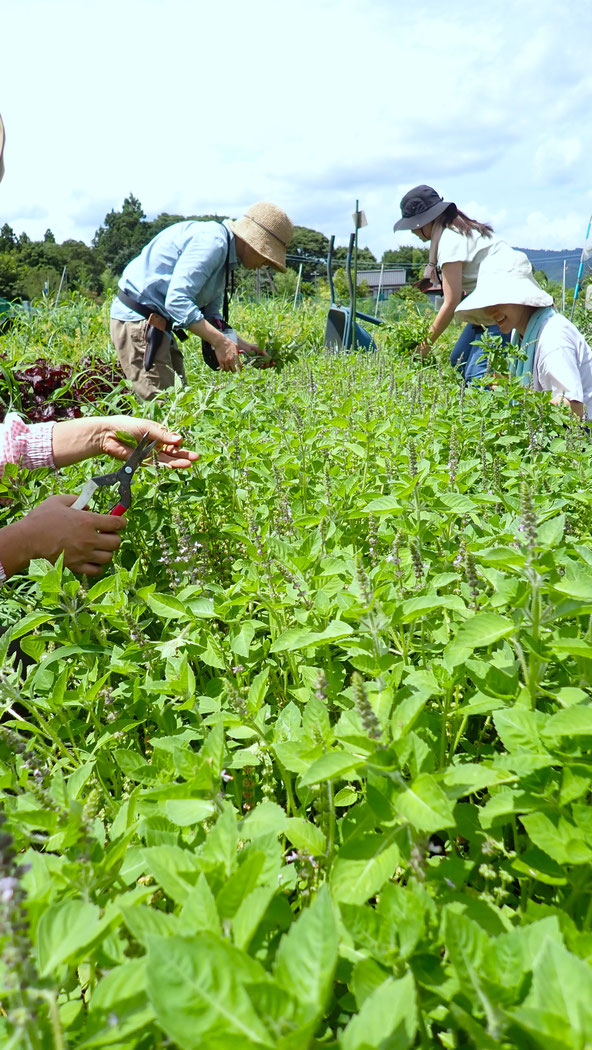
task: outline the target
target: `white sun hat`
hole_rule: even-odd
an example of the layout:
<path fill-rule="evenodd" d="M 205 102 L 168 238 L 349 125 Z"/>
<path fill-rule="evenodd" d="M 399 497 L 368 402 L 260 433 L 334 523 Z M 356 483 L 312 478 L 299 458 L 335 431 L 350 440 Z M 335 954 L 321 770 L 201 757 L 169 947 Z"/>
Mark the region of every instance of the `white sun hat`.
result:
<path fill-rule="evenodd" d="M 467 296 L 456 309 L 455 314 L 461 321 L 482 324 L 492 324 L 491 319 L 487 320 L 487 314 L 483 312 L 493 306 L 504 304 L 529 305 L 537 308 L 554 305 L 552 296 L 543 290 L 533 277 L 532 266 L 525 253 L 513 249 L 511 258 L 506 251 L 497 258 L 495 252 L 485 258 L 479 269 L 475 290 Z"/>

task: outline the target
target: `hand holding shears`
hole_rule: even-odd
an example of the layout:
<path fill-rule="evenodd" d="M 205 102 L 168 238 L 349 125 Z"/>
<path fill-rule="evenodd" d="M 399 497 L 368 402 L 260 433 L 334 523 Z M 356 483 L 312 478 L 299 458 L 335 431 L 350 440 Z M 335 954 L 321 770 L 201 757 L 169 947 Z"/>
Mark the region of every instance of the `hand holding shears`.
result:
<path fill-rule="evenodd" d="M 119 501 L 108 513 L 113 516 L 122 516 L 131 504 L 131 485 L 135 472 L 147 456 L 151 453 L 158 443 L 155 439 L 148 443 L 148 435 L 146 432 L 120 468 L 116 471 L 106 474 L 94 476 L 85 484 L 78 498 L 71 507 L 76 510 L 81 510 L 87 507 L 98 488 L 118 485 L 119 495 Z"/>

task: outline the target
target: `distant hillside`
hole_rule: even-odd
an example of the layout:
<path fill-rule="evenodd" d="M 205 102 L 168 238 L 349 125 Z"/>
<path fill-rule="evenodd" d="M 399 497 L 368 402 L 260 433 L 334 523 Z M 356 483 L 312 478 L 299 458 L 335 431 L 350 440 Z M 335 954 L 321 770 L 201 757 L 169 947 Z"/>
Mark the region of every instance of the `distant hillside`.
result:
<path fill-rule="evenodd" d="M 575 288 L 581 255 L 581 249 L 562 250 L 558 251 L 522 248 L 518 249 L 526 254 L 535 270 L 543 270 L 550 280 L 562 282 L 563 276 L 563 261 L 566 260 L 566 287 Z M 584 272 L 588 272 L 586 266 Z"/>

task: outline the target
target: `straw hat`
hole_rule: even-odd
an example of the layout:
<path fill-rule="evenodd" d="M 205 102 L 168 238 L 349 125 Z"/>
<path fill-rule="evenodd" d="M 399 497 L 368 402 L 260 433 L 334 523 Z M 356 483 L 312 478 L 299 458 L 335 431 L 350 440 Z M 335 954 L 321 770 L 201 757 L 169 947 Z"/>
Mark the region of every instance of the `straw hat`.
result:
<path fill-rule="evenodd" d="M 552 296 L 543 290 L 532 275 L 532 267 L 525 253 L 514 250 L 512 263 L 501 268 L 494 256 L 485 259 L 480 266 L 476 286 L 473 292 L 466 297 L 455 311 L 455 315 L 461 320 L 473 320 L 469 315 L 496 305 L 505 304 L 527 305 L 537 308 L 554 305 Z"/>
<path fill-rule="evenodd" d="M 2 180 L 4 173 L 4 166 L 3 155 L 5 140 L 5 131 L 1 115 L 0 116 L 0 181 Z"/>
<path fill-rule="evenodd" d="M 447 202 L 431 187 L 423 184 L 413 188 L 405 194 L 400 203 L 402 218 L 395 223 L 393 228 L 395 232 L 399 230 L 415 230 L 427 225 L 448 209 L 452 211 L 448 217 L 452 219 L 456 217 L 457 211 L 456 205 L 452 202 Z"/>
<path fill-rule="evenodd" d="M 266 259 L 268 263 L 281 272 L 286 272 L 286 250 L 291 240 L 294 227 L 286 213 L 274 204 L 265 202 L 258 202 L 249 207 L 242 218 L 229 224 L 233 232 Z"/>

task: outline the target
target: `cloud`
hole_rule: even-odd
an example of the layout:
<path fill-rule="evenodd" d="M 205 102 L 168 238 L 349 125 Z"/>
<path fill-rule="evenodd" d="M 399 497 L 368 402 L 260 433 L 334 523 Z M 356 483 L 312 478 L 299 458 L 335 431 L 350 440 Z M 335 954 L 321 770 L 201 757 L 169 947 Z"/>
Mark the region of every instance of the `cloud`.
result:
<path fill-rule="evenodd" d="M 365 156 L 355 161 L 346 161 L 341 164 L 332 164 L 314 174 L 302 171 L 295 173 L 293 177 L 297 185 L 304 189 L 330 187 L 338 191 L 348 191 L 352 194 L 378 187 L 386 187 L 403 178 L 411 184 L 415 181 L 425 181 L 429 174 L 430 178 L 442 177 L 451 173 L 479 171 L 487 170 L 497 159 L 498 153 L 495 145 L 485 149 L 468 146 L 458 149 L 439 150 L 436 146 L 421 149 L 417 146 L 403 145 L 396 153 Z"/>
<path fill-rule="evenodd" d="M 35 204 L 25 204 L 21 203 L 6 210 L 2 209 L 3 219 L 11 224 L 39 220 L 46 220 L 49 216 L 49 209 Z"/>
<path fill-rule="evenodd" d="M 112 210 L 121 208 L 122 201 L 115 204 L 113 201 L 106 198 L 95 200 L 78 195 L 79 203 L 76 207 L 71 207 L 69 212 L 70 218 L 74 223 L 86 227 L 91 227 L 95 229 L 103 223 L 106 215 Z"/>
<path fill-rule="evenodd" d="M 147 214 L 237 214 L 256 199 L 270 199 L 285 207 L 296 222 L 348 240 L 356 197 L 367 212 L 370 225 L 362 236 L 376 254 L 399 243 L 392 231 L 401 195 L 414 184 L 427 182 L 470 214 L 492 221 L 499 234 L 526 247 L 555 247 L 561 232 L 581 244 L 591 203 L 586 159 L 592 130 L 589 42 L 592 35 L 592 4 L 579 0 L 559 9 L 555 0 L 489 0 L 485 7 L 470 0 L 452 0 L 428 10 L 401 0 L 300 0 L 297 11 L 273 0 L 226 0 L 225 7 L 172 0 L 102 0 L 100 19 L 94 5 L 68 0 L 21 0 L 2 14 L 5 38 L 18 39 L 24 24 L 34 27 L 27 36 L 27 60 L 37 77 L 23 81 L 19 49 L 5 50 L 0 78 L 7 85 L 19 81 L 20 91 L 0 93 L 7 130 L 7 173 L 0 189 L 0 215 L 16 215 L 33 237 L 50 225 L 57 237 L 89 238 L 111 208 L 119 208 L 131 190 L 140 200 Z M 117 23 L 120 40 L 133 39 L 135 55 L 151 55 L 157 23 L 159 54 L 177 54 L 180 34 L 190 47 L 163 79 L 146 77 L 134 62 L 117 61 L 117 76 L 108 74 L 113 52 L 112 25 Z M 46 118 L 38 84 L 54 83 L 57 68 L 69 86 L 67 107 Z"/>
<path fill-rule="evenodd" d="M 530 211 L 521 224 L 516 224 L 512 229 L 512 243 L 519 246 L 533 248 L 544 248 L 556 250 L 577 248 L 583 245 L 585 238 L 588 216 L 573 210 L 557 215 L 552 215 L 537 211 Z"/>
<path fill-rule="evenodd" d="M 581 139 L 577 136 L 570 137 L 556 137 L 546 138 L 537 148 L 534 158 L 534 168 L 536 181 L 544 185 L 552 185 L 556 183 L 565 184 L 566 180 L 570 181 L 581 176 L 577 170 L 583 152 Z"/>

